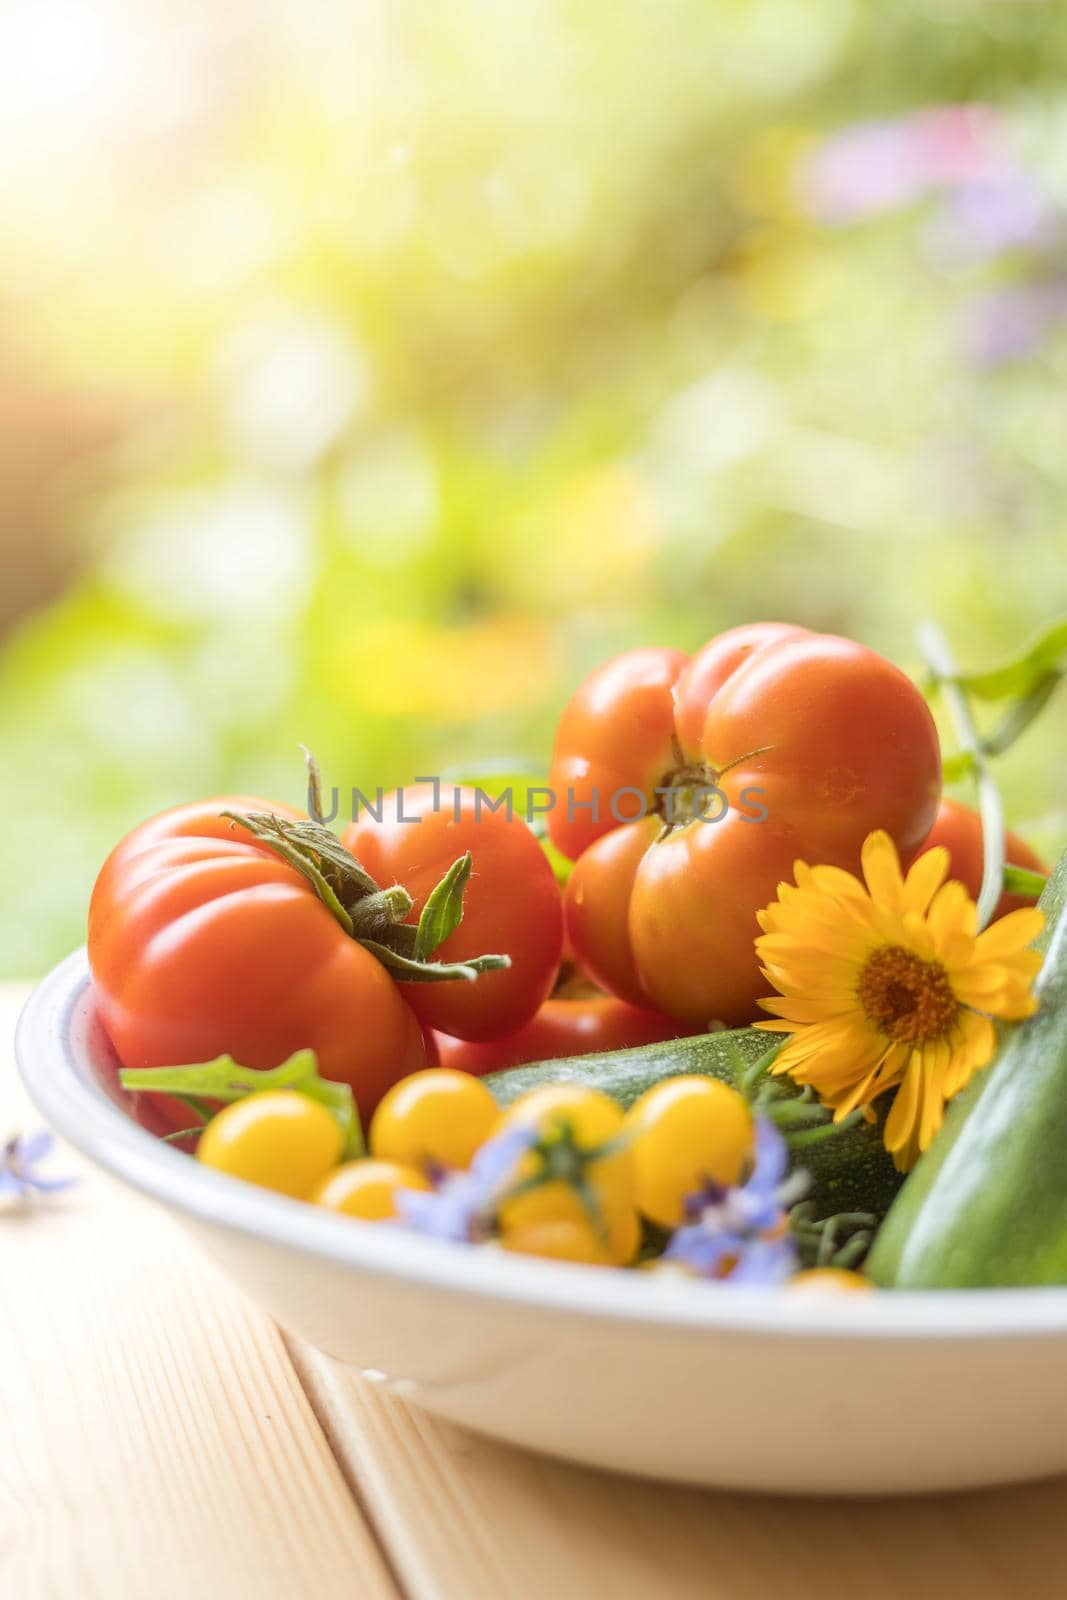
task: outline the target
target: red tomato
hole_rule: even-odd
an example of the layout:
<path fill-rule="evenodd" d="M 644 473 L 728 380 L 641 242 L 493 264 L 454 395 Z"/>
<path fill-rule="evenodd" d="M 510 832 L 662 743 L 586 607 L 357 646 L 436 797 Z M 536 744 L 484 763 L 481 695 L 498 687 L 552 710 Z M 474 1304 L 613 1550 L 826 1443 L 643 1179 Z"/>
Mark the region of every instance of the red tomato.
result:
<path fill-rule="evenodd" d="M 543 850 L 521 817 L 487 809 L 474 790 L 443 787 L 438 799 L 431 784 L 404 789 L 399 807 L 395 793 L 384 798 L 382 822 L 365 813 L 345 830 L 342 841 L 381 885 L 400 883 L 414 900 L 410 920 L 415 922 L 430 892 L 455 860 L 470 851 L 473 867 L 465 895 L 462 923 L 434 954 L 441 961 L 459 961 L 480 954 L 509 955 L 511 968 L 481 974 L 476 983 L 400 983 L 399 988 L 423 1024 L 465 1039 L 490 1039 L 516 1030 L 532 1017 L 550 993 L 560 964 L 563 935 L 562 903 L 559 888 Z"/>
<path fill-rule="evenodd" d="M 598 996 L 590 998 L 549 999 L 523 1028 L 507 1036 L 488 1041 L 464 1041 L 441 1034 L 435 1035 L 441 1065 L 479 1076 L 526 1063 L 611 1051 L 681 1037 L 687 1031 L 670 1017 L 631 1005 L 613 996 Z"/>
<path fill-rule="evenodd" d="M 110 855 L 97 880 L 90 905 L 88 950 L 101 1018 L 124 1067 L 196 1064 L 229 1052 L 244 1067 L 274 1068 L 300 1047 L 314 1049 L 322 1075 L 351 1084 L 363 1115 L 369 1114 L 390 1084 L 425 1065 L 425 1050 L 418 1022 L 383 966 L 347 934 L 299 873 L 220 813 L 266 811 L 294 820 L 300 813 L 267 802 L 229 797 L 187 805 L 150 820 L 127 836 Z"/>
<path fill-rule="evenodd" d="M 754 1016 L 764 987 L 753 949 L 757 911 L 772 898 L 798 858 L 858 869 L 862 841 L 875 827 L 887 830 L 903 856 L 912 855 L 934 821 L 940 790 L 940 755 L 934 722 L 919 691 L 898 669 L 859 643 L 782 624 L 763 623 L 730 630 L 689 659 L 671 650 L 639 650 L 610 662 L 590 677 L 565 709 L 557 733 L 550 780 L 556 799 L 547 823 L 554 844 L 577 860 L 567 891 L 567 928 L 578 959 L 598 981 L 629 1000 L 642 1001 L 701 1028 L 714 1019 L 740 1025 Z"/>
<path fill-rule="evenodd" d="M 581 952 L 580 963 L 596 985 L 640 1008 L 650 1005 L 635 966 L 628 919 L 634 880 L 642 859 L 662 830 L 662 820 L 654 816 L 619 827 L 595 840 L 577 859 L 567 884 L 564 901 L 568 942 L 576 953 Z"/>
<path fill-rule="evenodd" d="M 948 848 L 950 856 L 949 876 L 963 883 L 972 898 L 976 900 L 980 892 L 984 860 L 981 818 L 978 812 L 952 799 L 943 798 L 932 828 L 917 854 L 938 845 Z M 1006 836 L 1006 859 L 1009 864 L 1047 874 L 1049 870 L 1032 849 L 1017 835 L 1009 831 Z M 998 901 L 993 920 L 997 920 L 1013 910 L 1036 904 L 1036 898 L 1005 892 Z"/>

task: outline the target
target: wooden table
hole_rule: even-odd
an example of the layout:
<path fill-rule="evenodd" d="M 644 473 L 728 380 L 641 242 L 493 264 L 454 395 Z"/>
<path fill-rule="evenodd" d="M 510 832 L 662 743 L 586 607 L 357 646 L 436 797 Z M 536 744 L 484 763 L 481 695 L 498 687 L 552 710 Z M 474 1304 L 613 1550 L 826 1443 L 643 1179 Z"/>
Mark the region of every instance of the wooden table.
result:
<path fill-rule="evenodd" d="M 669 1488 L 601 1475 L 508 1449 L 431 1419 L 288 1338 L 197 1254 L 167 1214 L 100 1175 L 62 1148 L 53 1165 L 80 1174 L 80 1187 L 36 1209 L 0 1216 L 0 1596 L 14 1600 L 245 1600 L 580 1600 L 602 1594 L 614 1600 L 842 1600 L 908 1597 L 1041 1600 L 1064 1595 L 1067 1482 L 932 1500 L 885 1502 L 788 1502 Z M 0 1129 L 37 1126 L 11 1069 L 10 1038 L 27 986 L 0 986 Z M 812 1450 L 834 1448 L 829 1436 L 811 1441 Z"/>

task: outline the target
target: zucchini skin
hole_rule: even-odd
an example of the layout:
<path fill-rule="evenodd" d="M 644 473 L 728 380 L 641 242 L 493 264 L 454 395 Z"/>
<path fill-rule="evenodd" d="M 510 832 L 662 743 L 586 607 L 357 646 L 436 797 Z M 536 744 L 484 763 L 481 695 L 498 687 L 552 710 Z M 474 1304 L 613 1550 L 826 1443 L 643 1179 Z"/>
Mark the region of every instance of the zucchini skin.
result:
<path fill-rule="evenodd" d="M 1042 1007 L 1034 1016 L 1005 1030 L 1000 1052 L 950 1108 L 941 1132 L 909 1177 L 881 1229 L 865 1269 L 881 1286 L 913 1289 L 1067 1285 L 1067 859 L 1064 854 L 1039 902 L 1047 920 L 1038 945 L 1046 956 L 1035 986 Z"/>
<path fill-rule="evenodd" d="M 706 1075 L 737 1087 L 736 1057 L 746 1065 L 758 1059 L 773 1043 L 767 1034 L 751 1028 L 702 1035 L 607 1053 L 586 1055 L 521 1066 L 489 1075 L 483 1080 L 502 1106 L 510 1105 L 518 1096 L 542 1085 L 568 1081 L 599 1090 L 626 1108 L 656 1082 L 675 1075 Z M 814 1144 L 794 1149 L 794 1163 L 808 1171 L 813 1183 L 808 1195 L 819 1218 L 845 1211 L 864 1211 L 883 1217 L 903 1182 L 882 1144 L 882 1117 L 874 1124 L 860 1124 Z"/>

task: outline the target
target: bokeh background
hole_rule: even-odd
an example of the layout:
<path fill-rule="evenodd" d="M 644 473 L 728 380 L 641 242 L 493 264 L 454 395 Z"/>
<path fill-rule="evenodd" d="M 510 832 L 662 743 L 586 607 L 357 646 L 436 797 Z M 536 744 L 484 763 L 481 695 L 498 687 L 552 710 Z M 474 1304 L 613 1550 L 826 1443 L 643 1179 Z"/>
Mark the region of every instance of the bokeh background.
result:
<path fill-rule="evenodd" d="M 4 0 L 0 15 L 0 729 L 5 801 L 0 896 L 0 971 L 35 973 L 79 941 L 93 872 L 121 831 L 165 804 L 232 787 L 299 802 L 305 791 L 298 741 L 315 748 L 328 781 L 371 788 L 435 770 L 545 761 L 554 714 L 581 674 L 606 653 L 642 641 L 694 646 L 721 627 L 767 615 L 857 635 L 915 671 L 915 622 L 938 617 L 966 666 L 990 664 L 1067 606 L 1067 10 L 1029 0 L 332 0 Z M 1012 817 L 1047 851 L 1067 838 L 1067 708 L 1060 700 L 1001 765 Z"/>

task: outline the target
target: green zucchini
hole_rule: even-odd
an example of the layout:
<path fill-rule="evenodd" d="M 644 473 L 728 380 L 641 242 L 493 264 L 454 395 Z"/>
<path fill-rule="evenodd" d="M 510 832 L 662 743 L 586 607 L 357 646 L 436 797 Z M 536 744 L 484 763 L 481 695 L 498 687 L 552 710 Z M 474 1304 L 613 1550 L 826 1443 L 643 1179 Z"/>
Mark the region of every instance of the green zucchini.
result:
<path fill-rule="evenodd" d="M 501 1105 L 506 1106 L 523 1093 L 546 1084 L 573 1081 L 603 1091 L 626 1109 L 643 1091 L 667 1077 L 688 1074 L 710 1076 L 737 1087 L 739 1068 L 755 1062 L 770 1047 L 768 1035 L 751 1028 L 727 1032 L 712 1033 L 607 1053 L 587 1055 L 521 1066 L 487 1076 L 485 1081 Z M 803 1135 L 791 1134 L 795 1163 L 809 1171 L 813 1184 L 809 1196 L 818 1219 L 842 1212 L 867 1212 L 883 1217 L 902 1182 L 883 1146 L 881 1122 L 851 1126 L 806 1145 Z"/>
<path fill-rule="evenodd" d="M 942 1130 L 907 1181 L 891 1209 L 867 1263 L 867 1271 L 880 1285 L 905 1288 L 987 1287 L 1067 1284 L 1067 872 L 1067 854 L 1063 855 L 1040 900 L 1047 921 L 1039 943 L 1045 958 L 1036 986 L 1041 1005 L 1036 1015 L 1005 1031 L 997 1058 L 952 1105 Z"/>

